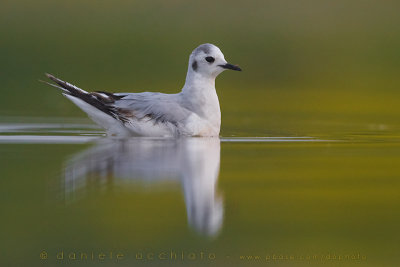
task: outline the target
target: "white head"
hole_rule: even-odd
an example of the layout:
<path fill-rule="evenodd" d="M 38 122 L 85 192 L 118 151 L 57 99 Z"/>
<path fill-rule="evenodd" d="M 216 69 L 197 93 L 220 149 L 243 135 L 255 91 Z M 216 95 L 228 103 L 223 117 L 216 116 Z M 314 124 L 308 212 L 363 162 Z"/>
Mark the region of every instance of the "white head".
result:
<path fill-rule="evenodd" d="M 199 74 L 204 76 L 212 78 L 216 78 L 220 73 L 227 69 L 241 71 L 241 69 L 237 66 L 227 63 L 221 50 L 215 45 L 206 43 L 199 46 L 192 52 L 189 59 L 189 63 L 188 72 L 193 73 Z"/>

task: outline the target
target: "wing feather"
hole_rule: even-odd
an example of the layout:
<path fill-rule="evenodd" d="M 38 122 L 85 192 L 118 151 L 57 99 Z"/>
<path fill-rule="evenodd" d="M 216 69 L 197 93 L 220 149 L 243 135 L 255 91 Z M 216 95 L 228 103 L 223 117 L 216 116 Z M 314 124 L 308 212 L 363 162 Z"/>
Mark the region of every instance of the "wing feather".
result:
<path fill-rule="evenodd" d="M 190 115 L 190 111 L 180 105 L 179 96 L 178 94 L 167 94 L 146 92 L 144 93 L 138 93 L 122 94 L 125 96 L 115 102 L 115 107 L 121 112 L 129 116 L 135 117 L 139 120 L 143 120 L 146 119 L 155 123 L 163 122 L 162 123 L 168 122 L 176 125 L 182 122 Z"/>

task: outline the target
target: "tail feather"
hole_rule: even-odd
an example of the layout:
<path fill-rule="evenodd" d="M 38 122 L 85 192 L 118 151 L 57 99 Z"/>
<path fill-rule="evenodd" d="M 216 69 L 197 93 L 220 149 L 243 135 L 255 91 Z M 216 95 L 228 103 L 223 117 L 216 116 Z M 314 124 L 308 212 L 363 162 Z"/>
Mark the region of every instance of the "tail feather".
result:
<path fill-rule="evenodd" d="M 87 94 L 89 93 L 69 83 L 57 78 L 54 76 L 48 73 L 44 74 L 51 80 L 63 88 L 67 90 L 72 94 Z"/>
<path fill-rule="evenodd" d="M 46 84 L 59 89 L 63 91 L 65 93 L 69 93 L 69 91 L 64 88 L 61 87 L 55 84 L 45 81 L 39 79 L 38 81 L 39 81 Z"/>
<path fill-rule="evenodd" d="M 94 107 L 115 119 L 123 123 L 127 122 L 129 120 L 119 112 L 117 108 L 113 105 L 115 101 L 120 99 L 125 96 L 117 96 L 111 93 L 103 92 L 94 92 L 90 93 L 58 78 L 50 74 L 46 73 L 46 76 L 57 84 L 53 84 L 45 81 L 40 81 L 52 86 L 61 89 L 65 95 L 75 97 L 81 100 Z"/>

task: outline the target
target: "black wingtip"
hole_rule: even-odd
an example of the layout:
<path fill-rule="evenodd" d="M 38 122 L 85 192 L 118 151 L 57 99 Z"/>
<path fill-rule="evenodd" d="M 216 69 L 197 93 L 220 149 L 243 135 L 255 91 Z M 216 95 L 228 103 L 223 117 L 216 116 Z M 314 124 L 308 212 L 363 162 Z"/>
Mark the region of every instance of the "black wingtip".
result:
<path fill-rule="evenodd" d="M 38 79 L 38 81 L 46 84 L 53 87 L 60 89 L 66 93 L 69 93 L 69 91 L 55 84 L 45 81 Z"/>
<path fill-rule="evenodd" d="M 56 81 L 57 80 L 55 76 L 49 73 L 45 73 L 46 77 L 53 81 Z"/>

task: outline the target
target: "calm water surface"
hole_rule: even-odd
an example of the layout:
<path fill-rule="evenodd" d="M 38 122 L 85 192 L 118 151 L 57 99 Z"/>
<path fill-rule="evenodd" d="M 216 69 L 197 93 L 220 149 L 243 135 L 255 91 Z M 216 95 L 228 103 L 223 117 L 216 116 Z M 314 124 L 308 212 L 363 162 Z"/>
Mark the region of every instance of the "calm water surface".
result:
<path fill-rule="evenodd" d="M 123 140 L 106 138 L 101 130 L 85 121 L 63 119 L 64 123 L 42 121 L 14 123 L 7 119 L 0 124 L 0 170 L 2 218 L 1 223 L 1 256 L 12 266 L 55 266 L 59 264 L 116 266 L 205 265 L 218 266 L 255 265 L 304 266 L 325 264 L 347 266 L 390 266 L 399 261 L 400 241 L 399 227 L 400 223 L 400 138 L 392 132 L 348 133 L 341 135 L 300 136 L 296 135 L 251 137 L 245 135 L 216 138 L 191 138 L 173 139 L 151 138 L 132 138 Z"/>

